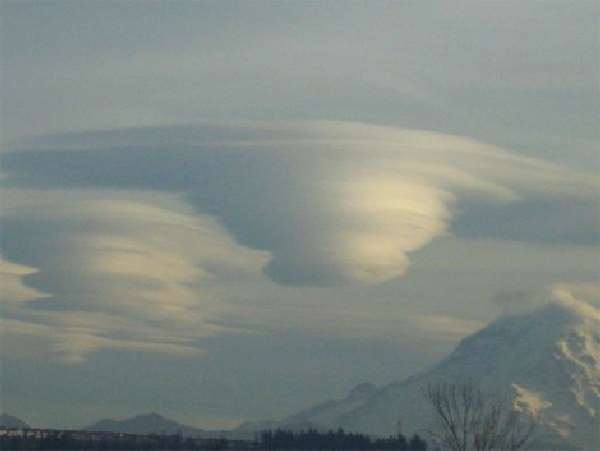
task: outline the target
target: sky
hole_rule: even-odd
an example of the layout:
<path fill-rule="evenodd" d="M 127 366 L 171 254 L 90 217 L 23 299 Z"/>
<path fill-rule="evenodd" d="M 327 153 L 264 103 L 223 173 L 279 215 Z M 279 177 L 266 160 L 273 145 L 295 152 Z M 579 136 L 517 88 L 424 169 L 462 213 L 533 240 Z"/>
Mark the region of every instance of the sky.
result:
<path fill-rule="evenodd" d="M 343 396 L 352 386 L 366 381 L 382 384 L 402 379 L 435 363 L 462 339 L 500 315 L 528 309 L 557 297 L 573 296 L 600 308 L 599 101 L 598 2 L 581 1 L 516 2 L 352 1 L 292 2 L 188 1 L 3 1 L 1 5 L 1 75 L 0 228 L 1 358 L 0 409 L 43 427 L 80 427 L 105 417 L 121 418 L 153 410 L 188 424 L 208 428 L 232 427 L 243 421 L 283 417 L 325 399 Z"/>

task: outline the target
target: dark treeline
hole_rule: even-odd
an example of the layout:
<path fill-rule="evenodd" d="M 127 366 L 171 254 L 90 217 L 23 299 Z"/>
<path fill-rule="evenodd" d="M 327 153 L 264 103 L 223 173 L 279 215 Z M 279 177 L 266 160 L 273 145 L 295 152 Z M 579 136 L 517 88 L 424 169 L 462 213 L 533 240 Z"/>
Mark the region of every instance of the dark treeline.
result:
<path fill-rule="evenodd" d="M 309 430 L 296 432 L 287 430 L 263 431 L 253 440 L 237 440 L 221 438 L 195 438 L 178 435 L 163 435 L 159 434 L 143 435 L 103 432 L 44 430 L 31 430 L 27 432 L 0 435 L 0 450 L 6 450 L 177 450 L 199 450 L 210 451 L 233 450 L 282 450 L 327 451 L 343 450 L 362 451 L 371 450 L 426 451 L 427 443 L 417 435 L 409 439 L 400 434 L 386 438 L 371 438 L 366 435 L 355 433 L 348 433 L 340 429 L 336 431 L 320 432 L 316 430 Z"/>
<path fill-rule="evenodd" d="M 372 450 L 426 451 L 427 443 L 416 434 L 409 440 L 400 434 L 386 438 L 377 438 L 373 439 L 366 435 L 357 433 L 347 433 L 342 428 L 336 431 L 320 432 L 314 429 L 297 432 L 281 430 L 261 432 L 258 444 L 258 448 L 269 450 Z"/>
<path fill-rule="evenodd" d="M 186 437 L 179 435 L 166 435 L 160 434 L 142 435 L 111 433 L 103 433 L 72 431 L 45 431 L 40 434 L 12 435 L 0 435 L 0 450 L 145 450 L 195 450 L 216 451 L 235 448 L 247 448 L 237 442 L 219 438 L 213 439 L 202 439 Z"/>

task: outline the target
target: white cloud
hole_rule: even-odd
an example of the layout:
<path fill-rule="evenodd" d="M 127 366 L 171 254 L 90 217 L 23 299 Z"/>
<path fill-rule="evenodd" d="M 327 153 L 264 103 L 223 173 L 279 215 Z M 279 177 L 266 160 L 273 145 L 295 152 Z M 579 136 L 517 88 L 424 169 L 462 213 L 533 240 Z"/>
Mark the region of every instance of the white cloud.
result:
<path fill-rule="evenodd" d="M 3 351 L 13 356 L 24 356 L 45 359 L 51 356 L 64 363 L 73 364 L 84 362 L 91 353 L 104 349 L 124 349 L 136 351 L 167 353 L 174 356 L 188 357 L 201 354 L 202 350 L 191 343 L 186 344 L 185 340 L 171 339 L 171 342 L 164 340 L 164 331 L 158 336 L 154 333 L 145 337 L 139 335 L 144 330 L 133 322 L 123 322 L 116 318 L 109 318 L 113 322 L 125 326 L 130 336 L 126 338 L 120 339 L 101 335 L 107 331 L 95 324 L 88 327 L 77 327 L 76 322 L 77 316 L 91 323 L 96 317 L 92 314 L 81 314 L 71 315 L 61 319 L 58 315 L 49 314 L 43 315 L 34 315 L 26 321 L 13 319 L 0 318 L 0 326 L 3 344 Z M 117 327 L 111 326 L 111 332 L 122 332 Z M 37 320 L 42 322 L 36 322 L 31 320 Z M 140 338 L 131 338 L 136 336 Z"/>
<path fill-rule="evenodd" d="M 21 221 L 42 221 L 45 225 L 54 224 L 35 237 L 29 237 L 41 253 L 48 251 L 52 255 L 42 256 L 39 268 L 34 269 L 4 261 L 2 273 L 4 313 L 3 336 L 28 334 L 49 339 L 52 353 L 69 362 L 80 362 L 91 352 L 105 348 L 122 348 L 188 355 L 201 352 L 195 343 L 199 338 L 213 334 L 222 329 L 211 322 L 226 311 L 227 306 L 212 294 L 209 286 L 225 274 L 241 277 L 257 274 L 266 257 L 262 253 L 237 246 L 212 219 L 186 213 L 185 208 L 175 197 L 169 200 L 170 209 L 148 203 L 139 196 L 93 193 L 72 194 L 66 199 L 59 193 L 28 192 L 26 202 L 12 206 L 3 214 Z M 22 276 L 38 276 L 26 282 L 52 294 L 44 294 L 38 289 L 23 284 Z M 155 203 L 160 203 L 161 195 L 155 194 Z M 36 301 L 34 306 L 26 301 Z"/>
<path fill-rule="evenodd" d="M 18 264 L 5 260 L 0 254 L 0 301 L 6 308 L 9 304 L 17 304 L 21 302 L 35 299 L 39 299 L 50 296 L 26 285 L 23 282 L 23 277 L 39 272 L 34 268 Z"/>
<path fill-rule="evenodd" d="M 219 332 L 223 318 L 235 317 L 242 310 L 227 300 L 243 278 L 265 287 L 260 271 L 282 286 L 376 284 L 404 276 L 411 263 L 411 253 L 422 249 L 434 240 L 454 233 L 468 237 L 480 233 L 503 239 L 553 242 L 595 239 L 596 218 L 590 211 L 598 193 L 598 179 L 540 161 L 516 156 L 504 150 L 466 138 L 430 132 L 343 122 L 274 122 L 237 125 L 107 131 L 52 137 L 54 147 L 66 138 L 68 150 L 17 151 L 2 155 L 10 197 L 3 212 L 6 257 L 29 264 L 26 287 L 50 295 L 11 312 L 11 319 L 56 326 L 70 344 L 54 347 L 78 360 L 76 350 L 130 346 L 135 349 L 146 340 L 167 346 L 193 347 L 195 340 Z M 471 328 L 436 315 L 437 319 L 414 319 L 423 330 L 433 323 L 454 337 Z M 98 318 L 97 314 L 127 320 L 116 328 L 86 325 L 73 331 L 69 324 Z M 249 316 L 262 314 L 250 311 L 239 323 L 255 323 Z M 502 221 L 485 223 L 496 214 Z M 563 214 L 565 208 L 575 215 L 573 219 Z M 80 141 L 86 150 L 77 150 Z"/>
<path fill-rule="evenodd" d="M 550 287 L 550 291 L 554 297 L 560 300 L 568 302 L 583 302 L 600 309 L 600 282 L 596 281 L 589 282 L 575 282 L 567 283 L 563 282 L 554 284 Z"/>
<path fill-rule="evenodd" d="M 595 316 L 600 315 L 600 283 L 596 281 L 580 282 L 559 282 L 550 284 L 545 290 L 532 291 L 504 291 L 497 294 L 492 298 L 492 302 L 501 308 L 503 314 L 519 314 L 527 312 L 546 304 L 556 302 L 569 304 L 590 315 Z"/>
<path fill-rule="evenodd" d="M 198 213 L 213 215 L 241 245 L 270 253 L 265 272 L 276 282 L 292 285 L 322 285 L 356 282 L 378 283 L 403 275 L 410 263 L 409 254 L 448 233 L 529 241 L 598 242 L 598 219 L 593 209 L 600 184 L 597 177 L 578 173 L 538 160 L 516 156 L 505 150 L 459 136 L 354 123 L 321 121 L 305 122 L 244 123 L 240 125 L 121 130 L 63 136 L 71 150 L 81 141 L 87 150 L 16 152 L 3 157 L 9 181 L 55 188 L 100 187 L 181 192 Z M 130 206 L 112 205 L 105 214 L 127 216 Z M 140 258 L 130 253 L 122 261 Z M 62 138 L 52 137 L 55 146 Z M 115 239 L 96 236 L 96 240 Z M 109 142 L 111 149 L 101 149 Z"/>

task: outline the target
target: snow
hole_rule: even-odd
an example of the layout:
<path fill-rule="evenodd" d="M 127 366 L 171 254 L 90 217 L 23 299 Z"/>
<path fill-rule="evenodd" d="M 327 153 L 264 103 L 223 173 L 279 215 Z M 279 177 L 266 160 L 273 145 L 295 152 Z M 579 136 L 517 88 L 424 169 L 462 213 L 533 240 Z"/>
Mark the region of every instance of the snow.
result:
<path fill-rule="evenodd" d="M 531 414 L 536 417 L 539 417 L 542 413 L 542 411 L 552 406 L 552 403 L 544 399 L 540 393 L 529 390 L 517 384 L 512 384 L 512 386 L 515 391 L 515 396 L 513 403 L 515 410 Z"/>
<path fill-rule="evenodd" d="M 529 313 L 501 317 L 480 331 L 462 340 L 453 353 L 429 371 L 378 389 L 374 387 L 356 396 L 356 392 L 342 400 L 332 401 L 289 418 L 287 421 L 301 420 L 326 427 L 340 427 L 375 434 L 394 434 L 398 420 L 402 421 L 404 432 L 409 433 L 422 432 L 431 425 L 431 415 L 423 394 L 426 384 L 437 380 L 452 381 L 475 380 L 484 388 L 511 398 L 514 408 L 537 417 L 540 423 L 537 435 L 546 440 L 565 439 L 571 444 L 588 449 L 600 449 L 600 310 L 575 299 L 564 299 L 550 302 Z"/>

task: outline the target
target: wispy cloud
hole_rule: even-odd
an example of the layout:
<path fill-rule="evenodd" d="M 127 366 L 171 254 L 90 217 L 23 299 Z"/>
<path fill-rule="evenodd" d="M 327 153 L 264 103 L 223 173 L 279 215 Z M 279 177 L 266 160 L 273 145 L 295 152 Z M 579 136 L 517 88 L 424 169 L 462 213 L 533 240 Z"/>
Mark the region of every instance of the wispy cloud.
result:
<path fill-rule="evenodd" d="M 338 122 L 293 122 L 107 131 L 53 137 L 1 155 L 9 200 L 2 213 L 3 231 L 2 249 L 7 259 L 27 266 L 9 266 L 11 285 L 32 300 L 11 301 L 8 320 L 30 322 L 36 334 L 53 327 L 54 349 L 70 361 L 78 361 L 90 352 L 106 347 L 153 349 L 141 343 L 154 343 L 157 351 L 181 350 L 184 354 L 196 348 L 199 339 L 237 326 L 223 319 L 234 318 L 245 309 L 227 301 L 234 291 L 223 288 L 245 278 L 268 286 L 261 273 L 280 286 L 326 286 L 381 283 L 406 275 L 412 254 L 437 238 L 454 234 L 468 238 L 490 237 L 509 240 L 596 243 L 598 220 L 592 211 L 598 186 L 598 179 L 461 137 L 421 131 Z M 423 329 L 434 328 L 454 337 L 475 327 L 443 315 L 423 316 L 406 315 Z M 240 318 L 240 326 L 256 324 L 254 318 Z M 567 205 L 573 217 L 562 217 Z M 503 220 L 491 223 L 486 219 L 498 216 Z M 367 330 L 375 322 L 365 321 Z"/>
<path fill-rule="evenodd" d="M 501 149 L 461 137 L 351 123 L 315 122 L 311 123 L 281 123 L 178 129 L 140 129 L 71 136 L 70 148 L 82 141 L 87 150 L 63 150 L 19 151 L 2 156 L 8 184 L 24 187 L 149 189 L 182 194 L 198 213 L 211 215 L 227 228 L 239 244 L 271 254 L 264 271 L 276 282 L 294 285 L 323 285 L 353 281 L 378 282 L 403 275 L 409 263 L 409 254 L 448 232 L 467 237 L 488 237 L 530 241 L 598 242 L 598 218 L 595 211 L 598 180 L 592 176 L 580 174 L 540 161 L 513 155 Z M 105 142 L 111 142 L 111 148 L 98 149 Z"/>
<path fill-rule="evenodd" d="M 37 269 L 4 261 L 3 268 L 4 335 L 31 334 L 50 339 L 52 351 L 67 361 L 78 362 L 91 352 L 105 348 L 124 348 L 189 355 L 200 350 L 196 344 L 198 338 L 216 333 L 220 328 L 210 321 L 224 313 L 227 307 L 210 294 L 210 285 L 225 275 L 239 277 L 257 272 L 265 258 L 261 253 L 238 246 L 209 218 L 175 210 L 179 202 L 170 198 L 170 209 L 159 206 L 161 194 L 153 195 L 154 205 L 135 197 L 95 192 L 73 194 L 30 192 L 4 212 L 4 248 L 12 258 L 31 260 Z"/>
<path fill-rule="evenodd" d="M 557 298 L 562 300 L 569 301 L 583 302 L 600 309 L 600 282 L 596 281 L 590 281 L 586 282 L 572 282 L 568 283 L 562 282 L 554 284 L 550 289 L 551 293 Z"/>

